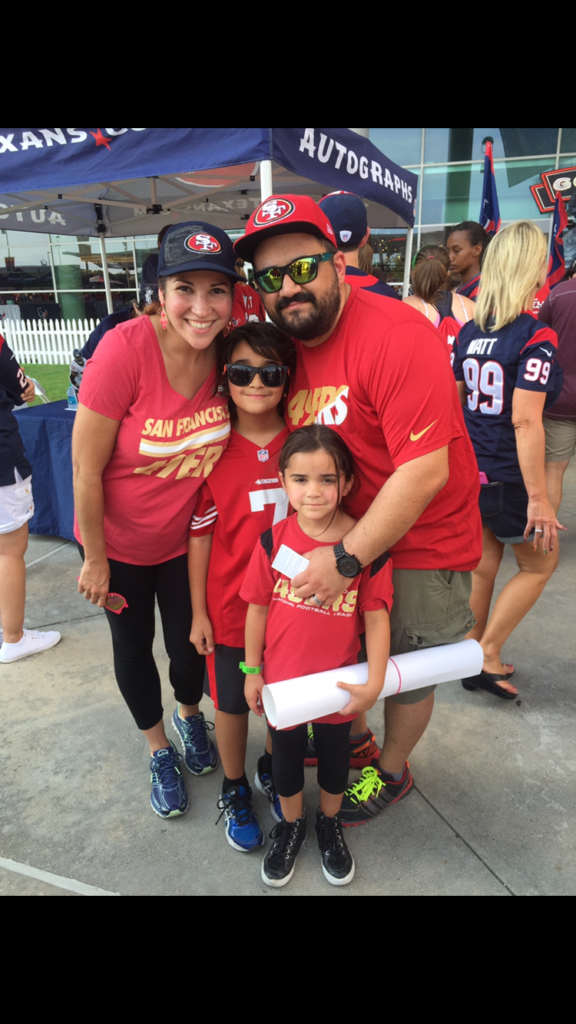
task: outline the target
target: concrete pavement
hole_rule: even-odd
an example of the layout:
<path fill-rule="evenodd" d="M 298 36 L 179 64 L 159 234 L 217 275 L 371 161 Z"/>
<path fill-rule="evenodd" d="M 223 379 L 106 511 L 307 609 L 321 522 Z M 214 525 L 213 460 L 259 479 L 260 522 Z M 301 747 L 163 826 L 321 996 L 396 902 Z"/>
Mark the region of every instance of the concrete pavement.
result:
<path fill-rule="evenodd" d="M 347 833 L 358 866 L 355 883 L 345 890 L 331 888 L 322 876 L 313 830 L 317 801 L 314 772 L 308 774 L 307 795 L 311 832 L 292 884 L 279 893 L 266 889 L 260 878 L 260 853 L 242 856 L 226 845 L 223 822 L 216 828 L 221 772 L 200 780 L 187 776 L 192 808 L 184 819 L 163 823 L 149 808 L 148 752 L 118 693 L 111 666 L 111 644 L 104 614 L 91 608 L 76 593 L 79 559 L 74 546 L 53 538 L 32 538 L 28 555 L 27 627 L 60 629 L 65 639 L 50 652 L 13 666 L 0 666 L 0 896 L 80 895 L 88 885 L 92 894 L 238 896 L 450 896 L 572 895 L 576 894 L 576 704 L 574 695 L 576 564 L 576 467 L 569 472 L 561 519 L 571 530 L 564 541 L 560 566 L 539 604 L 515 633 L 506 650 L 506 660 L 516 665 L 519 702 L 503 703 L 483 693 L 467 694 L 456 683 L 440 687 L 432 725 L 411 759 L 417 790 L 406 802 L 386 812 L 373 825 Z M 264 741 L 264 726 L 254 719 L 251 723 L 249 765 L 253 775 Z M 156 650 L 163 681 L 167 717 L 173 710 L 166 655 L 157 637 Z M 255 793 L 255 803 L 267 832 L 273 827 L 266 801 Z M 513 574 L 515 562 L 507 551 L 500 584 Z M 372 712 L 372 727 L 382 740 L 382 709 Z M 210 719 L 210 702 L 203 707 Z"/>

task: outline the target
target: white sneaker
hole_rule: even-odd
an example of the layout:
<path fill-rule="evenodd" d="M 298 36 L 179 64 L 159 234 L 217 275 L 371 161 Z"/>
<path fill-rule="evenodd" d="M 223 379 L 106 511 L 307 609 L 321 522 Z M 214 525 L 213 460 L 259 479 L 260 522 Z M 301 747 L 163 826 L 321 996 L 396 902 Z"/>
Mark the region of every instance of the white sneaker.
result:
<path fill-rule="evenodd" d="M 43 633 L 34 631 L 24 630 L 24 635 L 20 642 L 16 644 L 11 644 L 3 643 L 0 652 L 0 663 L 5 664 L 9 664 L 50 649 L 56 646 L 62 638 L 60 632 L 51 632 Z"/>

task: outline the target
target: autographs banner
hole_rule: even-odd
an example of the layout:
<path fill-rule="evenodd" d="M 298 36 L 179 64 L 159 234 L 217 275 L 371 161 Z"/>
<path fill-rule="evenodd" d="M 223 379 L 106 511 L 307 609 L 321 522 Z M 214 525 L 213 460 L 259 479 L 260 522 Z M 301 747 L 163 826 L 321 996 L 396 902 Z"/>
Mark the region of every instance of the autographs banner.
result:
<path fill-rule="evenodd" d="M 394 214 L 392 226 L 414 226 L 418 178 L 389 160 L 372 142 L 344 128 L 0 128 L 0 228 L 79 235 L 126 235 L 155 233 L 167 222 L 174 223 L 195 217 L 238 231 L 260 202 L 259 164 L 263 161 L 274 160 L 274 189 L 279 193 L 294 192 L 311 194 L 318 198 L 330 191 L 350 191 Z"/>

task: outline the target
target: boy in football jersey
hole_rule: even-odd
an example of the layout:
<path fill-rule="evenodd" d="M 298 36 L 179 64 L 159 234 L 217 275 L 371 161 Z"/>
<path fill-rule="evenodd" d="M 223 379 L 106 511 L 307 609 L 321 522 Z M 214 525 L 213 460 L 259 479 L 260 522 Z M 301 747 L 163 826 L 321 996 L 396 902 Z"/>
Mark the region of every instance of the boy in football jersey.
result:
<path fill-rule="evenodd" d="M 221 362 L 221 389 L 230 394 L 233 428 L 223 464 L 214 470 L 201 491 L 191 528 L 189 555 L 193 615 L 192 642 L 207 661 L 205 692 L 213 699 L 216 710 L 216 734 L 225 776 L 219 805 L 225 818 L 227 842 L 237 851 L 249 852 L 264 845 L 265 837 L 252 806 L 252 792 L 246 774 L 246 761 L 249 709 L 244 697 L 245 677 L 239 666 L 244 662 L 245 624 L 248 605 L 238 596 L 251 556 L 260 535 L 287 517 L 289 504 L 278 475 L 278 459 L 289 433 L 283 417 L 283 400 L 288 391 L 289 378 L 295 362 L 295 347 L 286 333 L 270 324 L 253 322 L 237 327 L 231 334 Z M 269 799 L 274 820 L 280 821 L 281 813 L 272 778 L 271 741 L 259 762 L 255 782 L 257 789 Z"/>

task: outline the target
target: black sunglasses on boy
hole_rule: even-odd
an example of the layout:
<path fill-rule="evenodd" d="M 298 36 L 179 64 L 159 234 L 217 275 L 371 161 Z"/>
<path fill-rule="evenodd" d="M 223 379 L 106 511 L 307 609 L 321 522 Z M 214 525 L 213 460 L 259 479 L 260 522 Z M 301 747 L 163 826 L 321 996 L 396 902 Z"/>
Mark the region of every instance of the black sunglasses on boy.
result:
<path fill-rule="evenodd" d="M 262 383 L 265 387 L 275 388 L 282 387 L 285 383 L 287 378 L 290 374 L 290 368 L 274 364 L 262 367 L 252 367 L 242 364 L 227 364 L 224 369 L 230 383 L 239 387 L 247 387 L 251 385 L 256 375 L 259 375 Z"/>

